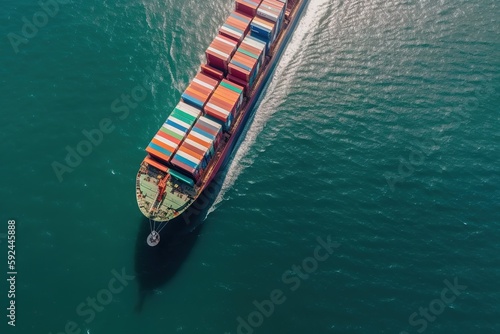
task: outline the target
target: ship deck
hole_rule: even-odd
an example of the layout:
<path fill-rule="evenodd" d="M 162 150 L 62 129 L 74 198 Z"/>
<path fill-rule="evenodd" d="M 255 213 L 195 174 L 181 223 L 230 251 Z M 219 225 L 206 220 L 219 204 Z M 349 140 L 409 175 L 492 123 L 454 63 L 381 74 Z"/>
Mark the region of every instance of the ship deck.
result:
<path fill-rule="evenodd" d="M 155 168 L 142 168 L 138 175 L 136 187 L 138 203 L 141 211 L 146 217 L 156 220 L 161 221 L 173 219 L 177 216 L 193 201 L 196 196 L 193 188 L 188 186 L 183 182 L 171 177 Z M 163 198 L 158 198 L 159 184 L 164 177 L 168 177 Z"/>
<path fill-rule="evenodd" d="M 300 1 L 293 0 L 287 5 L 293 7 L 287 9 L 289 17 L 284 21 L 284 28 L 277 38 L 269 53 L 262 71 L 255 83 L 254 88 L 245 99 L 240 112 L 229 132 L 225 134 L 223 141 L 212 160 L 204 171 L 196 186 L 191 186 L 169 175 L 168 169 L 163 171 L 147 164 L 146 160 L 142 163 L 136 179 L 136 195 L 138 204 L 141 211 L 146 217 L 159 221 L 167 221 L 176 217 L 192 204 L 214 177 L 226 156 L 230 153 L 231 144 L 240 132 L 248 116 L 265 84 L 276 56 L 276 50 L 282 50 L 285 38 L 289 32 L 291 21 L 296 20 L 297 12 L 301 6 Z M 164 196 L 158 197 L 159 186 L 162 181 L 165 186 Z"/>

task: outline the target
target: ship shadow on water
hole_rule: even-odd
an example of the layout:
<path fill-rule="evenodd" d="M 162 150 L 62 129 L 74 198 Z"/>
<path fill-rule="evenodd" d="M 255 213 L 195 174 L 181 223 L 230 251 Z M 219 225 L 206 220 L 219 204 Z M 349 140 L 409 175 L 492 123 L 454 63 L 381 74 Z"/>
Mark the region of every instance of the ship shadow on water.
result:
<path fill-rule="evenodd" d="M 153 291 L 167 283 L 176 273 L 180 268 L 188 256 L 193 247 L 201 229 L 201 223 L 192 231 L 185 226 L 184 222 L 178 221 L 173 221 L 165 226 L 161 233 L 161 242 L 155 247 L 148 246 L 146 239 L 150 232 L 149 223 L 147 219 L 143 219 L 140 223 L 139 231 L 137 235 L 135 251 L 135 273 L 139 288 L 139 299 L 135 308 L 136 312 L 141 312 L 146 298 L 153 293 Z"/>
<path fill-rule="evenodd" d="M 169 222 L 161 231 L 160 235 L 161 237 L 160 242 L 157 246 L 153 247 L 148 246 L 146 240 L 151 231 L 149 222 L 147 218 L 143 217 L 139 223 L 139 230 L 137 234 L 135 249 L 135 274 L 139 288 L 139 295 L 135 310 L 139 314 L 142 310 L 147 298 L 152 295 L 154 290 L 166 284 L 176 274 L 188 257 L 195 244 L 203 225 L 203 221 L 220 190 L 219 182 L 215 181 L 209 188 L 211 189 L 204 192 L 186 213 Z"/>

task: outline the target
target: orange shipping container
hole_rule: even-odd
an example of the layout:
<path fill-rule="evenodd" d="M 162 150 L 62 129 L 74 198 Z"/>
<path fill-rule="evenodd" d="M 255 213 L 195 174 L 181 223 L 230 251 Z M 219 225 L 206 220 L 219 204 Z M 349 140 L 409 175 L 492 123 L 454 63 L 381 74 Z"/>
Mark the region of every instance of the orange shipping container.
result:
<path fill-rule="evenodd" d="M 229 112 L 234 113 L 235 105 L 234 103 L 231 103 L 224 100 L 221 97 L 217 96 L 212 96 L 208 103 L 211 103 L 218 106 L 223 109 Z"/>

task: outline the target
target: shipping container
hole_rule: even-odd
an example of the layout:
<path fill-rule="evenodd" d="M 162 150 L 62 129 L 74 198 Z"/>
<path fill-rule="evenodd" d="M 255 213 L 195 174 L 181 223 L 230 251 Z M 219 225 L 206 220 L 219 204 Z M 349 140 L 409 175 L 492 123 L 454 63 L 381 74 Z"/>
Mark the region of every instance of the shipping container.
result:
<path fill-rule="evenodd" d="M 215 122 L 209 118 L 205 116 L 201 116 L 197 121 L 205 124 L 208 126 L 212 127 L 212 128 L 215 132 L 215 134 L 218 138 L 221 134 L 221 125 Z"/>
<path fill-rule="evenodd" d="M 257 12 L 257 9 L 261 2 L 261 0 L 236 0 L 236 10 L 237 10 L 250 16 L 255 16 Z"/>
<path fill-rule="evenodd" d="M 222 80 L 220 84 L 221 88 L 223 88 L 221 87 L 227 88 L 237 93 L 237 94 L 241 94 L 242 88 L 237 85 L 226 80 Z"/>
<path fill-rule="evenodd" d="M 243 11 L 236 10 L 229 15 L 219 30 L 219 34 L 226 37 L 231 39 L 238 43 L 240 42 L 249 31 L 251 22 L 254 16 L 247 13 Z"/>
<path fill-rule="evenodd" d="M 181 96 L 182 100 L 186 103 L 199 109 L 202 109 L 212 93 L 218 85 L 218 81 L 213 79 L 202 73 L 198 73 L 193 80 L 189 85 Z"/>
<path fill-rule="evenodd" d="M 266 56 L 266 43 L 261 40 L 254 37 L 249 34 L 244 38 L 240 46 L 247 46 L 253 48 L 257 51 L 261 51 L 262 53 L 260 57 L 262 61 L 261 60 L 261 65 L 263 65 L 263 61 Z"/>
<path fill-rule="evenodd" d="M 250 92 L 250 88 L 249 83 L 245 82 L 245 81 L 238 78 L 230 74 L 228 74 L 227 77 L 228 80 L 234 83 L 239 85 L 239 86 L 243 87 L 243 93 L 244 95 L 248 95 Z"/>
<path fill-rule="evenodd" d="M 196 119 L 201 115 L 201 110 L 187 104 L 182 101 L 180 101 L 175 108 L 188 114 L 192 116 Z"/>
<path fill-rule="evenodd" d="M 156 147 L 156 145 L 150 143 L 146 149 L 146 152 L 150 154 L 150 155 L 167 163 L 171 160 L 170 159 L 171 154 L 166 154 L 161 151 L 163 151 L 161 148 L 159 151 Z"/>
<path fill-rule="evenodd" d="M 195 126 L 198 128 L 199 128 L 212 135 L 214 140 L 215 141 L 219 135 L 219 133 L 218 129 L 214 127 L 210 124 L 206 122 L 200 121 L 199 120 Z"/>
<path fill-rule="evenodd" d="M 189 124 L 193 123 L 196 119 L 196 118 L 189 114 L 177 109 L 174 109 L 170 116 L 173 116 Z"/>
<path fill-rule="evenodd" d="M 208 147 L 204 141 L 204 143 L 200 143 L 198 140 L 194 140 L 197 139 L 192 137 L 191 132 L 185 140 L 184 143 L 188 144 L 198 149 L 206 154 L 209 150 L 210 148 L 209 144 Z"/>
<path fill-rule="evenodd" d="M 250 26 L 250 24 L 254 16 L 251 16 L 247 14 L 236 10 L 230 14 L 231 17 L 242 22 L 246 27 L 245 30 L 245 34 L 247 34 L 249 30 Z"/>
<path fill-rule="evenodd" d="M 225 131 L 229 130 L 230 127 L 232 122 L 232 114 L 226 110 L 225 110 L 221 108 L 217 105 L 215 104 L 207 103 L 206 107 L 205 108 L 206 114 L 213 117 L 213 118 L 218 120 L 219 122 L 223 127 Z"/>
<path fill-rule="evenodd" d="M 181 135 L 183 133 L 187 133 L 190 127 L 189 124 L 186 123 L 178 119 L 174 116 L 169 116 L 166 121 L 165 124 L 167 128 L 171 128 L 174 132 L 178 133 Z"/>
<path fill-rule="evenodd" d="M 260 64 L 260 57 L 247 50 L 245 45 L 240 47 L 233 57 L 228 67 L 230 75 L 244 81 L 249 87 L 251 87 L 256 76 L 257 71 Z"/>
<path fill-rule="evenodd" d="M 211 149 L 213 145 L 212 141 L 209 140 L 209 138 L 204 137 L 200 135 L 195 132 L 191 131 L 187 137 L 186 139 L 193 140 L 191 141 L 195 142 L 200 145 L 203 146 L 208 150 L 210 150 Z"/>
<path fill-rule="evenodd" d="M 179 155 L 177 155 L 173 157 L 171 161 L 172 165 L 176 167 L 185 173 L 186 173 L 196 181 L 198 181 L 200 172 L 198 168 L 198 166 L 194 167 L 192 165 L 189 161 L 183 157 Z"/>
<path fill-rule="evenodd" d="M 219 34 L 223 36 L 227 37 L 233 40 L 238 43 L 242 40 L 245 34 L 243 30 L 242 29 L 235 26 L 230 23 L 226 22 L 219 29 Z"/>
<path fill-rule="evenodd" d="M 276 25 L 276 23 L 264 18 L 260 17 L 256 17 L 252 20 L 251 27 L 251 35 L 254 36 L 258 36 L 267 39 L 271 42 L 273 41 L 272 38 L 274 34 L 274 30 Z"/>
<path fill-rule="evenodd" d="M 286 8 L 284 3 L 279 1 L 273 0 L 263 0 L 259 7 L 257 11 L 257 16 L 266 20 L 274 23 L 274 26 L 269 37 L 270 43 L 274 42 L 276 38 L 281 30 L 285 15 L 285 10 Z M 254 32 L 258 34 L 258 30 Z"/>
<path fill-rule="evenodd" d="M 196 170 L 200 168 L 200 164 L 201 160 L 197 158 L 194 157 L 188 153 L 184 151 L 178 150 L 175 155 L 175 158 L 179 160 L 185 164 Z"/>
<path fill-rule="evenodd" d="M 202 172 L 202 171 L 210 162 L 215 152 L 216 143 L 220 138 L 222 130 L 222 126 L 216 122 L 204 116 L 201 116 L 192 127 L 186 138 L 182 143 L 171 160 L 174 166 L 184 172 L 197 179 Z"/>
<path fill-rule="evenodd" d="M 175 155 L 179 154 L 182 156 L 186 157 L 188 159 L 193 163 L 197 165 L 199 165 L 202 160 L 204 155 L 198 153 L 193 150 L 189 149 L 183 142 L 183 145 L 181 145 Z"/>
<path fill-rule="evenodd" d="M 222 80 L 224 77 L 224 73 L 221 71 L 207 64 L 202 64 L 201 67 L 201 72 L 214 79 L 218 80 Z"/>
<path fill-rule="evenodd" d="M 147 164 L 153 166 L 158 169 L 164 172 L 168 172 L 169 170 L 169 168 L 147 157 L 144 160 Z"/>
<path fill-rule="evenodd" d="M 241 31 L 244 35 L 248 32 L 249 28 L 249 25 L 251 20 L 247 22 L 243 20 L 240 20 L 241 16 L 237 16 L 230 14 L 230 15 L 226 20 L 225 24 L 226 23 L 232 27 L 236 28 Z"/>
<path fill-rule="evenodd" d="M 174 109 L 162 126 L 155 135 L 149 144 L 146 150 L 150 155 L 167 163 L 167 165 L 187 134 L 201 114 L 201 110 L 192 107 L 181 101 Z"/>
<path fill-rule="evenodd" d="M 208 151 L 208 149 L 204 147 L 200 148 L 202 146 L 198 144 L 197 144 L 190 140 L 187 139 L 183 142 L 182 147 L 185 147 L 190 150 L 204 157 Z M 193 143 L 195 144 L 197 145 L 193 145 Z"/>
<path fill-rule="evenodd" d="M 227 69 L 227 65 L 230 59 L 234 53 L 237 47 L 237 42 L 231 39 L 221 35 L 217 35 L 207 49 L 205 53 L 206 54 L 207 64 L 226 73 Z"/>
<path fill-rule="evenodd" d="M 160 129 L 158 132 L 158 133 L 171 141 L 177 144 L 178 144 L 182 141 L 183 137 L 183 135 L 175 132 L 171 130 L 164 124 Z"/>
<path fill-rule="evenodd" d="M 221 121 L 224 128 L 227 131 L 233 118 L 228 115 L 234 116 L 243 102 L 243 87 L 224 79 L 215 90 L 213 94 L 207 103 L 204 109 L 205 113 Z"/>
<path fill-rule="evenodd" d="M 265 18 L 274 22 L 278 22 L 284 15 L 284 11 L 285 7 L 283 3 L 275 0 L 264 0 L 260 5 L 257 10 L 257 16 L 259 16 Z"/>
<path fill-rule="evenodd" d="M 172 169 L 170 169 L 169 172 L 171 176 L 180 180 L 186 183 L 191 186 L 194 186 L 195 182 L 193 181 L 192 177 L 189 177 Z"/>
<path fill-rule="evenodd" d="M 269 52 L 271 44 L 271 42 L 269 39 L 254 33 L 251 31 L 250 35 L 254 40 L 264 44 L 265 46 L 265 54 L 267 55 Z"/>
<path fill-rule="evenodd" d="M 172 152 L 178 147 L 178 143 L 176 143 L 158 134 L 152 139 L 152 142 L 164 148 L 168 149 Z"/>
<path fill-rule="evenodd" d="M 218 94 L 214 94 L 210 100 L 206 105 L 204 109 L 206 113 L 207 106 L 208 107 L 215 108 L 214 105 L 218 108 L 222 109 L 226 112 L 233 114 L 235 114 L 236 110 L 236 106 L 235 102 L 228 101 L 228 99 L 222 95 Z"/>

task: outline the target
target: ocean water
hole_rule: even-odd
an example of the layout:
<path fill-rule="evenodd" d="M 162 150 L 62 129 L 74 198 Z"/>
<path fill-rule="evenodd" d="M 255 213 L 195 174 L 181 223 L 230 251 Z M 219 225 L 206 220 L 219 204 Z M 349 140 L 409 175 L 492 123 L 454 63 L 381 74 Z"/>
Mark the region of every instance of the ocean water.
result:
<path fill-rule="evenodd" d="M 169 246 L 157 252 L 142 248 L 145 223 L 135 203 L 134 182 L 147 143 L 178 100 L 203 58 L 203 53 L 232 6 L 232 0 L 209 1 L 175 0 L 62 1 L 47 8 L 51 15 L 40 15 L 40 3 L 30 0 L 4 0 L 0 3 L 1 159 L 0 205 L 2 278 L 0 285 L 1 333 L 222 333 L 395 333 L 500 333 L 500 115 L 500 8 L 496 0 L 378 0 L 356 1 L 311 0 L 230 163 L 216 181 L 221 188 L 198 229 L 189 234 L 164 239 Z M 8 325 L 7 238 L 9 220 L 16 220 L 15 327 Z M 87 155 L 65 163 L 68 151 L 80 147 Z M 139 311 L 140 290 L 148 292 Z M 94 135 L 94 144 L 85 146 L 86 135 Z"/>

